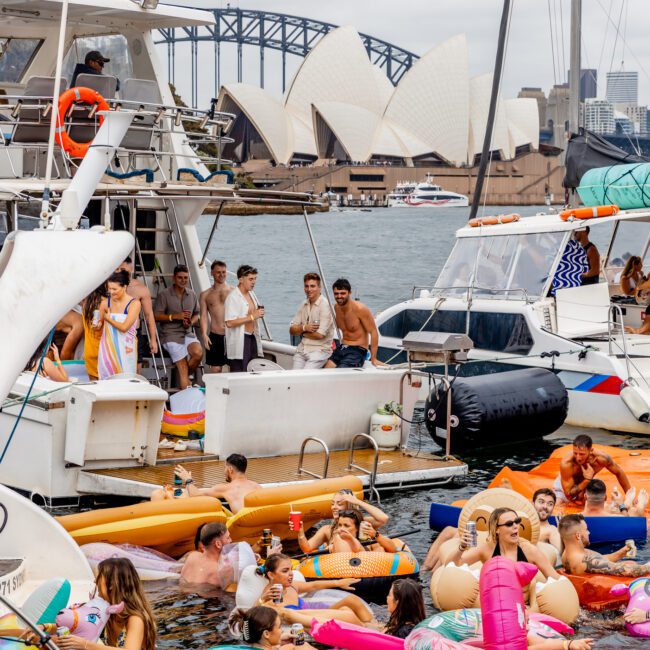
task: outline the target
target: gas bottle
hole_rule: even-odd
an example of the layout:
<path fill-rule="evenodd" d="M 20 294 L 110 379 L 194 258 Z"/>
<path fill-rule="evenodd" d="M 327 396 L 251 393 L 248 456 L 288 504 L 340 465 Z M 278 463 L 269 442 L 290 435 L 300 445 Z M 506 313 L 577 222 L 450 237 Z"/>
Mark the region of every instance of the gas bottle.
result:
<path fill-rule="evenodd" d="M 370 436 L 375 439 L 379 448 L 385 450 L 391 450 L 399 447 L 401 439 L 401 419 L 394 413 L 401 414 L 402 406 L 394 402 L 379 404 L 376 412 L 372 414 L 370 422 Z"/>

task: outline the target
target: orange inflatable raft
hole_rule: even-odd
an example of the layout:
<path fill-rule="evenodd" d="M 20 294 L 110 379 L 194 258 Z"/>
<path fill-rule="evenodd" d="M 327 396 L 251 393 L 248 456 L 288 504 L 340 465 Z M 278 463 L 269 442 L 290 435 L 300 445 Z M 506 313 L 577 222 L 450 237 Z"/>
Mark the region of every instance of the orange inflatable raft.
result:
<path fill-rule="evenodd" d="M 611 588 L 618 584 L 624 583 L 628 585 L 637 578 L 633 577 L 623 577 L 600 574 L 588 574 L 577 576 L 568 574 L 560 570 L 559 572 L 567 577 L 574 586 L 578 594 L 581 606 L 592 611 L 601 611 L 609 609 L 617 609 L 627 604 L 629 597 L 627 593 L 617 596 L 610 593 Z"/>
<path fill-rule="evenodd" d="M 541 487 L 551 488 L 559 474 L 560 462 L 566 456 L 570 455 L 573 449 L 572 445 L 566 445 L 555 450 L 549 458 L 536 467 L 527 472 L 514 471 L 505 466 L 490 483 L 489 487 L 503 487 L 504 480 L 508 481 L 510 487 L 530 500 L 534 492 Z M 601 445 L 594 445 L 594 450 L 603 452 L 611 456 L 615 462 L 623 468 L 631 483 L 638 490 L 642 488 L 650 491 L 650 450 L 629 450 Z M 597 477 L 605 482 L 609 493 L 614 486 L 618 484 L 618 480 L 609 472 L 605 470 L 598 473 Z M 582 506 L 568 505 L 564 509 L 565 513 L 582 511 Z M 650 506 L 646 511 L 646 516 L 650 516 Z"/>

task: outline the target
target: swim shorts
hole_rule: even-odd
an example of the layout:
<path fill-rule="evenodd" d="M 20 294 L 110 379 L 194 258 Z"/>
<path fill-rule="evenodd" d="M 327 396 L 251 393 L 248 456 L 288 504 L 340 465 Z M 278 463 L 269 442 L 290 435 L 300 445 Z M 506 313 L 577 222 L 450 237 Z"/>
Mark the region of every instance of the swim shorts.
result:
<path fill-rule="evenodd" d="M 347 345 L 337 345 L 329 360 L 333 362 L 338 368 L 358 368 L 363 366 L 367 356 L 368 351 L 365 347 L 357 346 Z"/>
<path fill-rule="evenodd" d="M 217 334 L 219 333 L 210 332 L 209 336 L 210 342 L 210 349 L 206 349 L 206 365 L 214 367 L 221 367 L 227 364 L 228 362 L 226 354 L 226 346 L 225 335 Z"/>

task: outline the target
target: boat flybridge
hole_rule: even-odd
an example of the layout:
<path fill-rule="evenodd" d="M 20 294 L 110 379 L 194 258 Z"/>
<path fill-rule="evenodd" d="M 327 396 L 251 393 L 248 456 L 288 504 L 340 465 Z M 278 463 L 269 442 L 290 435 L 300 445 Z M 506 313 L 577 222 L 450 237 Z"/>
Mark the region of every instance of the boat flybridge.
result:
<path fill-rule="evenodd" d="M 5 144 L 0 150 L 0 218 L 7 233 L 0 255 L 0 355 L 0 399 L 9 394 L 0 411 L 0 482 L 27 494 L 41 504 L 93 494 L 147 497 L 155 487 L 172 481 L 174 464 L 182 460 L 203 487 L 223 480 L 223 458 L 234 451 L 252 457 L 251 476 L 260 483 L 275 484 L 357 472 L 369 486 L 444 483 L 468 470 L 463 462 L 407 452 L 407 440 L 393 452 L 379 451 L 368 436 L 370 417 L 380 403 L 402 401 L 407 420 L 418 395 L 418 384 L 403 368 L 290 372 L 293 347 L 265 339 L 264 354 L 278 368 L 274 371 L 206 375 L 206 429 L 204 450 L 178 453 L 158 447 L 163 409 L 170 389 L 171 362 L 162 356 L 141 359 L 147 376 L 118 376 L 108 381 L 56 383 L 21 369 L 56 322 L 106 279 L 127 254 L 134 258 L 137 274 L 154 296 L 169 283 L 175 264 L 189 266 L 192 287 L 197 293 L 210 287 L 208 251 L 223 204 L 233 201 L 313 207 L 312 198 L 304 194 L 240 189 L 234 184 L 229 162 L 220 157 L 234 116 L 215 110 L 214 102 L 204 110 L 176 106 L 154 44 L 153 30 L 191 27 L 215 22 L 212 13 L 159 4 L 154 9 L 133 0 L 70 0 L 66 26 L 61 19 L 62 0 L 2 1 L 0 30 L 0 126 Z M 74 92 L 61 95 L 72 83 L 75 67 L 94 49 L 110 60 L 101 74 L 78 74 Z M 209 206 L 216 212 L 207 244 L 202 246 L 195 226 Z M 60 22 L 65 26 L 65 54 L 58 97 L 55 68 Z M 61 108 L 56 130 L 62 145 L 50 150 L 48 140 L 53 105 Z M 307 437 L 313 445 L 303 460 L 298 452 Z M 92 142 L 82 159 L 76 146 Z"/>
<path fill-rule="evenodd" d="M 628 333 L 625 326 L 637 329 L 642 325 L 646 307 L 621 297 L 619 279 L 626 260 L 633 254 L 642 257 L 647 272 L 650 261 L 650 210 L 622 211 L 616 215 L 584 220 L 563 220 L 558 213 L 541 214 L 516 221 L 476 227 L 468 225 L 457 231 L 455 244 L 434 286 L 415 286 L 412 298 L 382 311 L 376 319 L 380 335 L 379 358 L 392 364 L 405 360 L 400 342 L 411 331 L 457 332 L 467 334 L 475 346 L 469 353 L 469 362 L 460 368 L 460 375 L 477 375 L 529 367 L 552 369 L 561 379 L 569 393 L 569 410 L 566 422 L 573 425 L 650 435 L 650 336 Z M 575 251 L 584 256 L 573 234 L 589 225 L 589 238 L 599 248 L 601 264 L 599 283 L 582 286 L 580 277 L 585 267 L 572 268 Z"/>

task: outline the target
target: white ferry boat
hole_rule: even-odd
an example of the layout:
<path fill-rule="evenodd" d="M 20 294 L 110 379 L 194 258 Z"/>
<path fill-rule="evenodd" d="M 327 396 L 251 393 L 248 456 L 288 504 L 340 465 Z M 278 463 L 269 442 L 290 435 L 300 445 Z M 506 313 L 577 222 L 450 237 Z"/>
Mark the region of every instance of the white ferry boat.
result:
<path fill-rule="evenodd" d="M 439 185 L 433 183 L 433 174 L 427 174 L 425 181 L 418 183 L 411 183 L 407 182 L 399 183 L 393 191 L 387 197 L 388 207 L 468 207 L 468 196 L 445 190 Z"/>
<path fill-rule="evenodd" d="M 463 332 L 474 341 L 474 349 L 469 352 L 469 363 L 461 367 L 461 375 L 483 374 L 528 367 L 554 370 L 569 392 L 568 424 L 650 435 L 650 336 L 626 333 L 623 326 L 641 327 L 646 306 L 610 299 L 621 291 L 616 279 L 629 255 L 640 255 L 647 270 L 650 259 L 650 210 L 641 209 L 585 220 L 564 220 L 557 214 L 542 214 L 512 222 L 474 227 L 467 225 L 456 232 L 456 242 L 434 286 L 415 287 L 411 299 L 388 308 L 376 316 L 380 337 L 379 358 L 393 364 L 406 360 L 400 342 L 410 331 Z M 572 234 L 590 225 L 590 239 L 597 242 L 601 256 L 600 283 L 580 286 L 580 272 L 571 271 L 571 252 L 577 245 Z"/>
<path fill-rule="evenodd" d="M 2 13 L 0 71 L 0 127 L 5 141 L 0 154 L 0 218 L 8 232 L 0 253 L 0 356 L 3 360 L 0 383 L 0 483 L 25 493 L 41 505 L 98 494 L 148 497 L 155 488 L 172 480 L 174 464 L 182 460 L 204 487 L 218 481 L 225 456 L 236 451 L 259 461 L 251 477 L 265 485 L 310 480 L 319 473 L 329 477 L 358 474 L 372 491 L 381 487 L 444 483 L 468 471 L 461 461 L 408 452 L 406 436 L 395 451 L 379 451 L 365 435 L 378 402 L 401 401 L 408 420 L 420 388 L 407 370 L 374 368 L 290 372 L 294 347 L 265 338 L 263 352 L 275 371 L 206 375 L 205 448 L 178 453 L 159 447 L 162 412 L 174 379 L 170 360 L 158 354 L 143 359 L 145 376 L 117 376 L 108 381 L 53 382 L 22 368 L 58 320 L 105 280 L 129 253 L 136 263 L 136 274 L 154 295 L 169 284 L 175 264 L 188 265 L 192 289 L 198 293 L 210 286 L 208 251 L 224 204 L 231 201 L 308 206 L 314 199 L 306 194 L 241 189 L 234 184 L 228 161 L 204 153 L 200 145 L 209 144 L 221 151 L 234 117 L 207 105 L 204 110 L 176 106 L 154 43 L 155 31 L 215 24 L 211 12 L 130 0 L 7 0 Z M 73 69 L 93 49 L 111 60 L 100 74 L 79 74 L 75 85 L 86 87 L 87 105 L 76 103 L 77 93 L 68 94 L 57 131 L 73 142 L 92 143 L 83 159 L 49 140 L 53 109 L 72 80 Z M 207 207 L 213 207 L 211 234 L 203 246 L 196 226 Z M 303 456 L 298 453 L 308 441 L 324 451 Z M 57 54 L 65 55 L 62 77 L 55 74 Z M 194 135 L 183 127 L 190 121 L 204 130 Z M 83 217 L 91 229 L 77 228 Z M 68 6 L 67 23 L 62 18 L 62 8 Z M 355 443 L 371 447 L 354 452 Z"/>
<path fill-rule="evenodd" d="M 393 191 L 388 194 L 386 198 L 387 202 L 387 207 L 405 207 L 406 205 L 405 200 L 408 195 L 415 190 L 417 183 L 411 182 L 399 182 L 393 190 Z"/>

